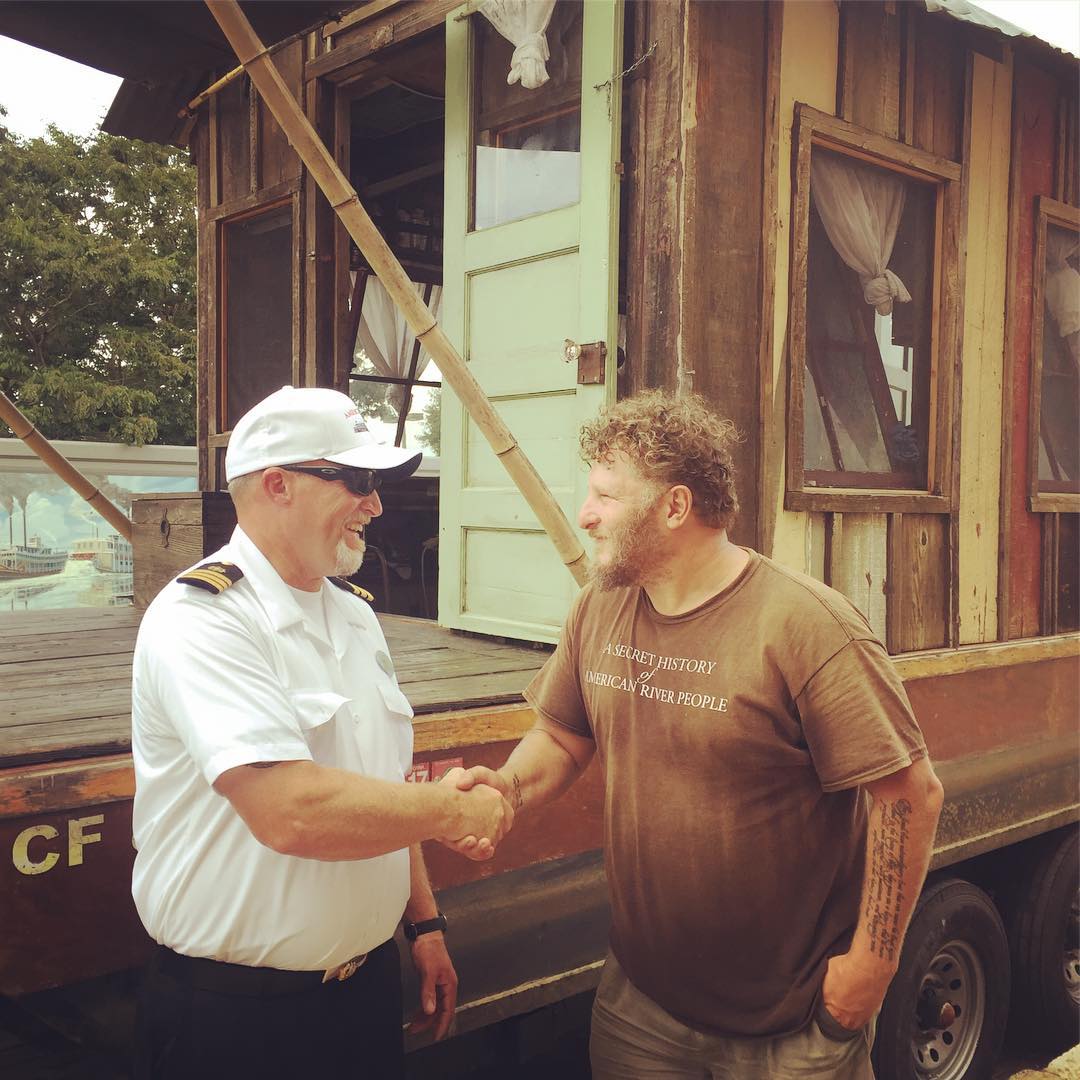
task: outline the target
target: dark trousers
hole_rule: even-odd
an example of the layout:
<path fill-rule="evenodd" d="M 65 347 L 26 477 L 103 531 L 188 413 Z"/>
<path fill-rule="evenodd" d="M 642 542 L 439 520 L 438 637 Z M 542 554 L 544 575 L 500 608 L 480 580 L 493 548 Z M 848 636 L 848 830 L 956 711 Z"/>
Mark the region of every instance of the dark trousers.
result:
<path fill-rule="evenodd" d="M 403 1075 L 402 995 L 397 945 L 392 939 L 370 953 L 366 962 L 349 980 L 321 983 L 307 972 L 296 979 L 263 969 L 250 969 L 251 976 L 232 965 L 203 961 L 187 962 L 160 948 L 150 960 L 139 995 L 136 1025 L 135 1080 L 242 1080 L 249 1077 L 301 1080 L 318 1075 L 359 1080 L 400 1080 Z"/>

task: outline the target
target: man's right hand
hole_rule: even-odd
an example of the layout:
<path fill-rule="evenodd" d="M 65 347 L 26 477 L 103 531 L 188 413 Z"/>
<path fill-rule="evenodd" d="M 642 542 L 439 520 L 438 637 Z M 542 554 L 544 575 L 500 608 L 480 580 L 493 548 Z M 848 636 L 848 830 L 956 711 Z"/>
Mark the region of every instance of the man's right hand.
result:
<path fill-rule="evenodd" d="M 479 784 L 487 785 L 496 789 L 507 799 L 511 799 L 511 786 L 508 780 L 499 772 L 482 765 L 478 765 L 465 769 L 457 768 L 450 770 L 454 775 L 453 781 L 459 790 L 466 791 Z"/>
<path fill-rule="evenodd" d="M 456 768 L 451 770 L 440 780 L 441 784 L 454 787 L 458 791 L 456 836 L 439 837 L 442 843 L 473 859 L 484 860 L 491 858 L 499 842 L 513 828 L 514 810 L 497 786 L 477 781 L 466 770 Z"/>

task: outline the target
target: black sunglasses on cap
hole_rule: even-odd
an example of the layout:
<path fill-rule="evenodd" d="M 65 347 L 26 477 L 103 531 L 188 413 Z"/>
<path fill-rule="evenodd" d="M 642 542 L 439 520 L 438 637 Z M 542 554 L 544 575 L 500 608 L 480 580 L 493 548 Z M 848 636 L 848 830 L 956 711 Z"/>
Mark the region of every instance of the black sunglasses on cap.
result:
<path fill-rule="evenodd" d="M 283 470 L 311 475 L 328 482 L 341 481 L 350 493 L 360 496 L 369 496 L 379 488 L 382 478 L 378 470 L 343 466 L 324 466 L 280 465 Z"/>

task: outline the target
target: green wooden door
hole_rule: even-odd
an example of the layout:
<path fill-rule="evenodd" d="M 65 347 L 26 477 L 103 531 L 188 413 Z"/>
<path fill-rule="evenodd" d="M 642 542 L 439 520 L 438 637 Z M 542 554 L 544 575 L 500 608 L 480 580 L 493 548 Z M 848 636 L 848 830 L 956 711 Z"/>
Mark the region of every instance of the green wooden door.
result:
<path fill-rule="evenodd" d="M 558 0 L 548 29 L 550 81 L 535 90 L 506 85 L 512 47 L 478 14 L 447 20 L 446 151 L 443 326 L 572 522 L 584 497 L 585 471 L 578 457 L 577 436 L 581 423 L 615 395 L 619 84 L 610 82 L 621 66 L 622 0 Z M 537 641 L 555 641 L 577 585 L 481 433 L 446 386 L 442 398 L 439 619 L 450 627 Z M 608 346 L 603 384 L 579 384 L 578 365 L 564 359 L 565 340 L 583 344 L 601 342 Z"/>

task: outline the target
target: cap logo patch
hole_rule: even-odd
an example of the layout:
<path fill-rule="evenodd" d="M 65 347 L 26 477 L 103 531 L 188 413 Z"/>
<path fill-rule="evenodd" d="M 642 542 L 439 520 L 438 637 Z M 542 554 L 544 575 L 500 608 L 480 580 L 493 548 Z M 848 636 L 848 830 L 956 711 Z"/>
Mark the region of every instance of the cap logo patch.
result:
<path fill-rule="evenodd" d="M 354 433 L 360 433 L 369 431 L 366 424 L 358 408 L 354 407 L 348 411 L 345 415 L 346 420 L 352 420 L 352 424 Z"/>

